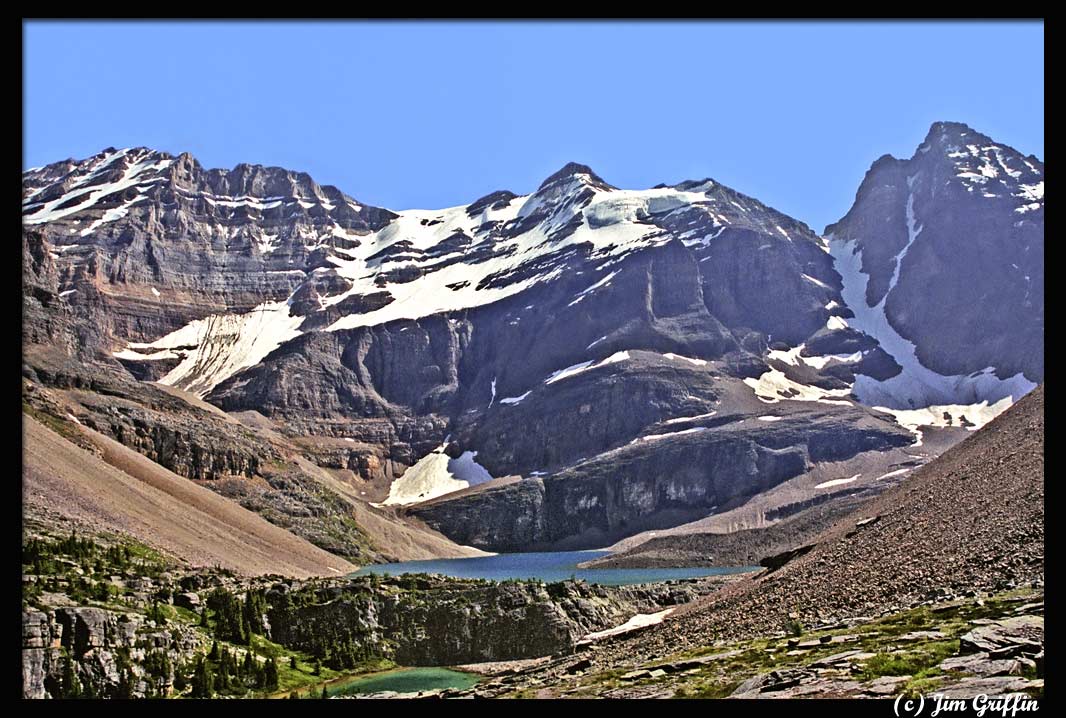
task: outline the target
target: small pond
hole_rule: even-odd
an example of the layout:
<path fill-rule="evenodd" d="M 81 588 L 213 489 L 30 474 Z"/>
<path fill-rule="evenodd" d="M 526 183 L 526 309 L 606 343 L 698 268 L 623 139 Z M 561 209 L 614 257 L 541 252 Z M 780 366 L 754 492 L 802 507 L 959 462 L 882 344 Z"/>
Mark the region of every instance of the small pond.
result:
<path fill-rule="evenodd" d="M 328 685 L 329 696 L 351 695 L 391 691 L 401 693 L 416 693 L 421 691 L 440 690 L 452 688 L 465 690 L 474 686 L 481 678 L 477 675 L 436 667 L 423 667 L 419 668 L 407 668 L 339 681 Z"/>

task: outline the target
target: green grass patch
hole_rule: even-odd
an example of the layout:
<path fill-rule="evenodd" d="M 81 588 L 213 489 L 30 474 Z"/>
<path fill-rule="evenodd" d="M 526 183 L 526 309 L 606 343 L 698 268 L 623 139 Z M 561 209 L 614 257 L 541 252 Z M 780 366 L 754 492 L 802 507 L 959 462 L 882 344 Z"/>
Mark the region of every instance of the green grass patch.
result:
<path fill-rule="evenodd" d="M 719 698 L 725 698 L 733 693 L 742 681 L 733 679 L 712 679 L 689 682 L 683 685 L 676 691 L 675 698 L 704 698 L 708 699 Z"/>
<path fill-rule="evenodd" d="M 883 676 L 901 676 L 908 675 L 918 678 L 928 677 L 934 675 L 940 662 L 958 653 L 959 647 L 959 640 L 947 640 L 930 642 L 909 650 L 898 653 L 881 653 L 863 663 L 861 675 L 864 680 L 871 680 Z"/>
<path fill-rule="evenodd" d="M 907 682 L 900 693 L 907 697 L 916 698 L 934 693 L 939 689 L 942 679 L 938 677 L 916 677 Z"/>

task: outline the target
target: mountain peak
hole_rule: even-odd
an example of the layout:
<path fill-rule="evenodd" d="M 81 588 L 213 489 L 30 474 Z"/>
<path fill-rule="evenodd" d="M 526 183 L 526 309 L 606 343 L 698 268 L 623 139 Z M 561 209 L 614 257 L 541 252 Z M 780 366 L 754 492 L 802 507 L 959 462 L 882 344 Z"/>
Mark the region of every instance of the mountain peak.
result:
<path fill-rule="evenodd" d="M 992 139 L 961 122 L 937 121 L 932 124 L 923 142 L 919 147 L 919 151 L 925 152 L 932 147 L 940 147 L 957 146 L 976 143 L 991 143 L 996 144 Z"/>
<path fill-rule="evenodd" d="M 587 175 L 590 184 L 596 184 L 605 187 L 611 187 L 589 167 L 586 165 L 574 162 L 568 162 L 566 165 L 543 181 L 538 189 L 542 189 L 545 187 L 557 182 L 581 175 Z"/>
<path fill-rule="evenodd" d="M 930 126 L 929 135 L 948 133 L 949 134 L 962 134 L 976 131 L 965 123 L 950 121 L 936 121 Z"/>

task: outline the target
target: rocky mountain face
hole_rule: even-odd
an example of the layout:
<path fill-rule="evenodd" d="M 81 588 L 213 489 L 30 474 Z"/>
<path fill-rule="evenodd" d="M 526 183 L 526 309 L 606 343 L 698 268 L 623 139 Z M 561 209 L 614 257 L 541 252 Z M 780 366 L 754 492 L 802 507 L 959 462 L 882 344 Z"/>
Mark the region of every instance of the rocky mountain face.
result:
<path fill-rule="evenodd" d="M 23 174 L 24 227 L 27 233 L 40 236 L 32 242 L 57 255 L 52 272 L 71 304 L 84 303 L 86 293 L 101 292 L 112 335 L 124 341 L 155 338 L 211 313 L 243 313 L 263 303 L 288 298 L 310 270 L 324 262 L 326 245 L 343 247 L 354 243 L 347 235 L 380 227 L 394 214 L 359 205 L 333 187 L 320 187 L 307 174 L 241 164 L 229 171 L 204 169 L 188 154 L 173 156 L 143 148 L 117 150 L 110 148 L 82 162 L 65 161 Z"/>
<path fill-rule="evenodd" d="M 68 662 L 73 661 L 80 682 L 94 698 L 108 696 L 123 680 L 123 657 L 127 666 L 142 665 L 149 653 L 166 654 L 169 661 L 195 654 L 201 647 L 202 639 L 197 632 L 186 626 L 163 628 L 134 613 L 119 613 L 95 607 L 62 607 L 50 611 L 24 610 L 22 636 L 22 673 L 24 698 L 62 697 L 63 674 Z M 152 676 L 139 676 L 131 691 L 131 697 L 144 697 L 152 693 Z M 172 675 L 167 675 L 167 682 L 172 684 Z"/>
<path fill-rule="evenodd" d="M 1030 389 L 1043 367 L 1031 354 L 1042 335 L 1042 164 L 953 125 L 937 125 L 912 161 L 878 160 L 861 188 L 856 206 L 824 241 L 804 224 L 709 178 L 635 191 L 615 188 L 584 165 L 568 164 L 526 196 L 500 190 L 459 208 L 394 212 L 370 207 L 287 169 L 241 165 L 231 171 L 205 170 L 192 158 L 139 149 L 106 151 L 85 161 L 59 163 L 24 174 L 25 373 L 37 373 L 44 360 L 95 365 L 192 392 L 227 412 L 259 415 L 295 438 L 313 439 L 315 460 L 330 441 L 328 462 L 370 500 L 413 505 L 409 512 L 457 541 L 493 550 L 597 545 L 638 531 L 691 520 L 805 474 L 814 466 L 892 447 L 921 446 L 921 427 L 976 428 Z M 955 219 L 982 200 L 981 233 L 954 232 Z M 948 281 L 930 279 L 942 258 L 961 254 Z M 983 341 L 998 330 L 977 325 L 991 314 L 1014 338 Z M 1012 263 L 1033 291 L 1018 297 Z M 994 277 L 975 283 L 972 273 L 985 266 Z M 240 459 L 235 472 L 258 473 Z"/>
<path fill-rule="evenodd" d="M 887 154 L 875 162 L 860 185 L 854 205 L 841 220 L 825 229 L 845 282 L 845 299 L 857 316 L 848 323 L 878 339 L 899 362 L 922 365 L 904 373 L 916 387 L 860 387 L 859 397 L 891 401 L 899 408 L 926 403 L 968 403 L 968 398 L 998 400 L 1003 394 L 996 381 L 1012 378 L 1018 386 L 1043 381 L 1044 204 L 1043 163 L 1034 156 L 1026 156 L 960 123 L 936 122 L 911 159 L 897 159 Z M 931 372 L 953 379 L 939 381 Z"/>
<path fill-rule="evenodd" d="M 413 514 L 465 544 L 514 551 L 528 548 L 603 546 L 638 531 L 672 526 L 691 521 L 805 473 L 812 464 L 910 444 L 912 437 L 884 420 L 858 411 L 850 413 L 844 410 L 834 413 L 813 411 L 773 422 L 745 419 L 740 413 L 670 432 L 652 434 L 569 467 L 551 476 L 537 477 L 453 498 L 447 496 L 411 507 Z"/>
<path fill-rule="evenodd" d="M 629 668 L 637 656 L 656 658 L 705 646 L 709 640 L 724 642 L 774 636 L 784 639 L 787 626 L 846 629 L 855 641 L 855 627 L 881 615 L 885 623 L 898 623 L 890 645 L 913 643 L 922 636 L 899 637 L 898 632 L 922 626 L 921 612 L 934 628 L 945 616 L 966 608 L 965 598 L 975 599 L 981 609 L 989 595 L 1000 595 L 1009 606 L 1009 623 L 985 619 L 951 626 L 963 657 L 952 659 L 968 668 L 945 666 L 937 680 L 948 682 L 953 671 L 989 676 L 1007 674 L 1003 666 L 981 665 L 987 659 L 1043 654 L 1042 618 L 1018 618 L 1019 614 L 1041 613 L 1044 578 L 1044 389 L 1041 385 L 996 419 L 888 491 L 845 516 L 809 544 L 764 563 L 769 569 L 677 610 L 664 623 L 605 647 L 591 656 L 589 672 Z M 787 647 L 804 651 L 821 646 L 832 654 L 845 649 L 834 640 L 816 637 L 805 642 L 793 637 Z M 1039 629 L 1037 636 L 1003 635 L 1018 622 L 1028 629 Z M 950 637 L 939 631 L 925 636 L 944 641 Z M 825 695 L 850 695 L 831 688 Z M 1025 598 L 1026 592 L 1039 592 L 1040 598 Z M 884 636 L 884 624 L 871 636 Z M 1006 666 L 1016 676 L 1022 667 Z M 948 656 L 933 659 L 930 669 Z M 945 521 L 945 516 L 968 517 Z"/>

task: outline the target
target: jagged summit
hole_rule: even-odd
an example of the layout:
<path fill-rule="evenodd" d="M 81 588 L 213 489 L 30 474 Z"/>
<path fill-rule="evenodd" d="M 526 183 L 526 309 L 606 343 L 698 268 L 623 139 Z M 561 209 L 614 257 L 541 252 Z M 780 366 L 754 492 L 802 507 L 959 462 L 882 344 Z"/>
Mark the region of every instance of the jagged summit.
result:
<path fill-rule="evenodd" d="M 471 217 L 476 216 L 488 208 L 497 209 L 501 209 L 517 197 L 514 193 L 507 190 L 499 190 L 488 194 L 476 200 L 466 207 L 466 212 Z"/>
<path fill-rule="evenodd" d="M 971 133 L 982 136 L 981 134 L 965 123 L 952 121 L 937 121 L 932 123 L 927 134 L 927 139 L 934 136 L 941 135 L 946 135 L 963 136 Z"/>
<path fill-rule="evenodd" d="M 908 369 L 892 380 L 892 397 L 917 404 L 947 402 L 967 392 L 992 401 L 1009 390 L 1013 394 L 1043 379 L 1043 163 L 958 122 L 935 122 L 910 159 L 897 159 L 885 154 L 871 165 L 846 216 L 826 228 L 838 270 L 844 278 L 844 300 L 857 315 L 848 324 L 876 337 Z M 856 393 L 865 401 L 891 400 L 882 390 L 858 386 Z M 1015 389 L 996 383 L 1014 377 Z"/>

